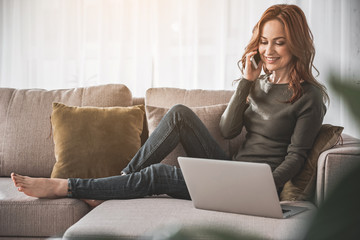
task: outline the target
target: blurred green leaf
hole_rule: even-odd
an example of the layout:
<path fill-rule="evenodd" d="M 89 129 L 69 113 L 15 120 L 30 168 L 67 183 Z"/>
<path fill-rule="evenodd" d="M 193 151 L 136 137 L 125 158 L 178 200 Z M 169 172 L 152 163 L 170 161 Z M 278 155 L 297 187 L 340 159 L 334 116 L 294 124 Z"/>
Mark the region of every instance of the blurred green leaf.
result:
<path fill-rule="evenodd" d="M 354 183 L 358 183 L 360 180 L 360 165 L 354 165 L 354 168 L 345 176 L 331 193 L 326 200 L 320 207 L 316 216 L 305 238 L 307 240 L 321 240 L 354 239 L 358 239 L 360 235 L 360 230 L 359 225 L 360 217 L 359 213 L 360 209 L 359 202 L 360 192 L 359 188 L 353 187 Z M 360 124 L 360 86 L 356 86 L 356 84 L 351 84 L 349 80 L 342 81 L 339 77 L 332 75 L 330 79 L 331 87 L 345 100 L 348 107 L 354 115 L 356 121 Z"/>

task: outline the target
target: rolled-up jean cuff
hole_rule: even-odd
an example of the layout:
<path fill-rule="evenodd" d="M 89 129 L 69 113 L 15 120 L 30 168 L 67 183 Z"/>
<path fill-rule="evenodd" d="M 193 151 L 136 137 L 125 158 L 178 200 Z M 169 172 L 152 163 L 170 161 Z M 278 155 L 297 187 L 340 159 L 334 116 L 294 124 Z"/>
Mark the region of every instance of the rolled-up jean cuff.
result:
<path fill-rule="evenodd" d="M 72 198 L 74 197 L 72 190 L 73 190 L 73 185 L 72 187 L 71 181 L 72 180 L 68 179 L 68 184 L 67 197 Z"/>

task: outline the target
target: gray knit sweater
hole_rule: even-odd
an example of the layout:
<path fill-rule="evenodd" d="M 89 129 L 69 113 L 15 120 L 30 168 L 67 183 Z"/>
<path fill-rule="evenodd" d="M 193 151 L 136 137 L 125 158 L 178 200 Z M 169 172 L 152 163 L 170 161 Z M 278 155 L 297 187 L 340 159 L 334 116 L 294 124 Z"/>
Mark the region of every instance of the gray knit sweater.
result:
<path fill-rule="evenodd" d="M 265 163 L 269 164 L 272 170 L 276 186 L 279 189 L 289 180 L 300 171 L 307 157 L 321 126 L 326 111 L 326 107 L 323 103 L 321 91 L 317 87 L 306 82 L 302 83 L 303 90 L 303 94 L 298 100 L 293 103 L 285 103 L 292 96 L 292 91 L 288 88 L 288 84 L 274 84 L 269 82 L 267 74 L 254 81 L 249 81 L 245 79 L 240 80 L 237 88 L 221 118 L 220 125 L 221 132 L 225 138 L 232 138 L 239 134 L 244 126 L 247 132 L 245 141 L 233 158 L 234 160 L 241 161 Z"/>

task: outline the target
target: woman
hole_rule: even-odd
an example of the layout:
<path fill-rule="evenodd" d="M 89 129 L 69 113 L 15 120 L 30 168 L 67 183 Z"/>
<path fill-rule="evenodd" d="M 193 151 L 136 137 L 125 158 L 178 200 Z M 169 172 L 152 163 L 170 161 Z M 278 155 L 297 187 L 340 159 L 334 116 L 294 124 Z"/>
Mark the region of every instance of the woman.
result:
<path fill-rule="evenodd" d="M 252 37 L 241 60 L 243 78 L 239 80 L 238 86 L 220 120 L 220 128 L 224 138 L 231 138 L 239 134 L 244 125 L 247 131 L 246 139 L 233 160 L 267 163 L 271 166 L 276 186 L 279 191 L 285 183 L 299 172 L 303 165 L 308 153 L 321 126 L 326 109 L 324 103 L 328 98 L 324 87 L 312 76 L 313 61 L 315 52 L 313 45 L 312 35 L 303 12 L 300 8 L 294 5 L 275 5 L 266 10 L 254 28 Z M 28 195 L 41 198 L 49 198 L 68 197 L 99 200 L 136 198 L 157 194 L 166 194 L 178 198 L 190 199 L 189 194 L 180 169 L 159 163 L 180 141 L 189 156 L 216 159 L 230 159 L 213 139 L 203 124 L 189 108 L 176 104 L 164 117 L 157 128 L 119 176 L 96 179 L 52 179 L 24 177 L 13 173 L 11 176 L 18 190 Z M 259 51 L 261 60 L 256 70 L 251 64 L 251 58 Z M 266 75 L 259 76 L 263 68 Z"/>

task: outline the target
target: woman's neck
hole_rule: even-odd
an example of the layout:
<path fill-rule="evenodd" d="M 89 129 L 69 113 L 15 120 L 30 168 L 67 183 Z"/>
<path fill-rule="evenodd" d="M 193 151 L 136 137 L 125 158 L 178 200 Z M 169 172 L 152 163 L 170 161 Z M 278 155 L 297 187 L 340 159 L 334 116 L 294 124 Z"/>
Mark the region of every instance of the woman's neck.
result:
<path fill-rule="evenodd" d="M 288 75 L 289 74 L 286 74 L 282 73 L 282 74 L 275 71 L 273 71 L 269 77 L 269 81 L 275 84 L 284 84 L 289 82 Z"/>

